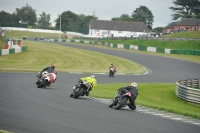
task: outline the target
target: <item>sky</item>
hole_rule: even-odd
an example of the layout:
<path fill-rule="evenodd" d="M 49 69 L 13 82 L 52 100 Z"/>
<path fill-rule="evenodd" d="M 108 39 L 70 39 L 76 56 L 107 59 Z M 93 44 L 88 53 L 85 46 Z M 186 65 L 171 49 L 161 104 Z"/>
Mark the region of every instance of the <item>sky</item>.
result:
<path fill-rule="evenodd" d="M 57 19 L 59 14 L 66 11 L 71 11 L 75 13 L 76 14 L 93 15 L 94 12 L 97 17 L 98 17 L 98 20 L 110 20 L 114 17 L 119 17 L 123 14 L 128 14 L 130 17 L 135 9 L 141 6 L 145 6 L 151 11 L 154 16 L 153 28 L 160 27 L 164 27 L 168 25 L 169 23 L 173 22 L 171 15 L 173 12 L 168 8 L 174 6 L 173 1 L 174 0 L 0 0 L 0 11 L 4 11 L 9 13 L 13 13 L 16 9 L 17 8 L 21 8 L 27 4 L 36 10 L 37 15 L 39 18 L 39 14 L 42 14 L 43 10 L 46 14 L 50 14 L 51 18 L 51 22 L 54 22 L 55 19 Z"/>

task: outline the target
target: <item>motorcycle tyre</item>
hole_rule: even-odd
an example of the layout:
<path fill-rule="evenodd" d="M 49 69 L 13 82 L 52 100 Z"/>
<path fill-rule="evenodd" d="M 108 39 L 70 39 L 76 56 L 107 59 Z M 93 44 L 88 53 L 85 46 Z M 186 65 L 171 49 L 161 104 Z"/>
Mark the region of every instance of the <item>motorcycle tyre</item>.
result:
<path fill-rule="evenodd" d="M 113 75 L 113 72 L 109 72 L 109 77 L 113 77 L 114 73 Z"/>
<path fill-rule="evenodd" d="M 115 109 L 118 110 L 121 108 L 127 103 L 128 99 L 127 97 L 123 97 L 121 101 L 118 101 L 117 105 L 116 105 Z"/>
<path fill-rule="evenodd" d="M 45 87 L 46 89 L 47 80 L 43 80 L 40 84 L 39 83 L 37 87 L 39 88 L 41 88 Z"/>
<path fill-rule="evenodd" d="M 79 91 L 74 93 L 74 98 L 76 99 L 84 93 L 84 88 L 79 88 Z"/>
<path fill-rule="evenodd" d="M 118 102 L 118 98 L 116 97 L 110 102 L 109 106 L 110 108 L 114 106 L 116 106 L 116 105 Z"/>
<path fill-rule="evenodd" d="M 111 109 L 114 105 L 114 99 L 110 102 L 109 106 Z"/>

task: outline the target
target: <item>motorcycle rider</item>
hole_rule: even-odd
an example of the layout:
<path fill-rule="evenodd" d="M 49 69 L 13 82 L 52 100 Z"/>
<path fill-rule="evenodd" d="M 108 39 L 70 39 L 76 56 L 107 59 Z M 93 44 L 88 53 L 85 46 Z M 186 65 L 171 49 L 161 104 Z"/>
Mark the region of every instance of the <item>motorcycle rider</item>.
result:
<path fill-rule="evenodd" d="M 117 70 L 116 71 L 116 67 L 112 62 L 111 65 L 109 68 L 109 71 L 112 67 L 114 71 L 114 74 Z"/>
<path fill-rule="evenodd" d="M 131 110 L 135 110 L 136 108 L 135 101 L 137 97 L 138 93 L 137 84 L 136 82 L 132 82 L 131 81 L 130 86 L 123 87 L 119 89 L 118 93 L 119 95 L 122 94 L 129 92 L 131 92 L 131 98 L 130 96 L 129 101 L 130 103 L 127 104 L 128 106 Z"/>
<path fill-rule="evenodd" d="M 91 84 L 91 88 L 88 88 L 89 91 L 87 91 L 86 96 L 89 96 L 89 93 L 92 89 L 92 91 L 96 88 L 97 82 L 96 77 L 95 79 L 95 75 L 90 75 L 92 76 L 84 77 L 80 78 L 78 83 L 76 84 L 78 85 L 74 85 L 76 86 L 72 88 L 75 89 L 79 87 L 81 86 L 79 86 L 82 81 L 85 81 Z M 71 93 L 70 97 L 74 97 L 72 96 L 75 94 Z"/>
<path fill-rule="evenodd" d="M 57 75 L 57 71 L 55 69 L 55 65 L 53 63 L 52 65 L 45 68 L 39 73 L 38 77 L 41 78 L 43 72 L 46 71 L 49 73 L 53 73 Z M 46 85 L 50 87 L 51 86 L 51 82 L 50 82 Z M 52 82 L 54 83 L 55 82 L 57 78 Z"/>

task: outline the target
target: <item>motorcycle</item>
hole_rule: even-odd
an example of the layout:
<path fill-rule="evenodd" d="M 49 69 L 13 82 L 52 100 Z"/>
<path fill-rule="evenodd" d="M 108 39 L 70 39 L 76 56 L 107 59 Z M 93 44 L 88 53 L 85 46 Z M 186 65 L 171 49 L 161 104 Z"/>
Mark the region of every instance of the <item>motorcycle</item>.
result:
<path fill-rule="evenodd" d="M 27 38 L 27 36 L 23 36 L 23 40 L 26 40 Z"/>
<path fill-rule="evenodd" d="M 91 87 L 92 88 L 91 84 L 85 81 L 81 81 L 78 86 L 76 84 L 73 88 L 73 94 L 72 92 L 73 95 L 71 97 L 77 98 L 81 96 L 84 96 L 86 93 L 86 96 L 89 92 Z"/>
<path fill-rule="evenodd" d="M 127 93 L 119 94 L 121 95 L 117 94 L 114 99 L 110 102 L 109 106 L 111 109 L 114 105 L 116 107 L 113 107 L 117 110 L 121 109 L 121 108 L 126 106 L 127 104 L 128 99 L 130 98 L 132 94 L 130 93 L 132 92 L 125 92 Z"/>
<path fill-rule="evenodd" d="M 113 77 L 114 75 L 114 69 L 112 68 L 110 68 L 109 75 L 109 77 Z"/>
<path fill-rule="evenodd" d="M 39 76 L 36 77 L 39 77 L 39 78 L 36 83 L 37 87 L 40 88 L 46 88 L 46 86 L 47 86 L 56 80 L 57 75 L 54 73 L 49 73 L 46 71 L 42 72 L 42 73 L 40 77 Z"/>

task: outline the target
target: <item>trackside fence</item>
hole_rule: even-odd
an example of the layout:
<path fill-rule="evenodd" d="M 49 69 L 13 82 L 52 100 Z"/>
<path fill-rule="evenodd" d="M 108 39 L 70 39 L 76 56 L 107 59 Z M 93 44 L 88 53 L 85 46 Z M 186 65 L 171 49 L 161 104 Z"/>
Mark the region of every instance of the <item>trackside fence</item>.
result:
<path fill-rule="evenodd" d="M 190 79 L 186 80 L 181 80 L 177 82 L 176 83 L 176 94 L 178 97 L 187 101 L 196 103 L 200 104 L 200 79 Z"/>

